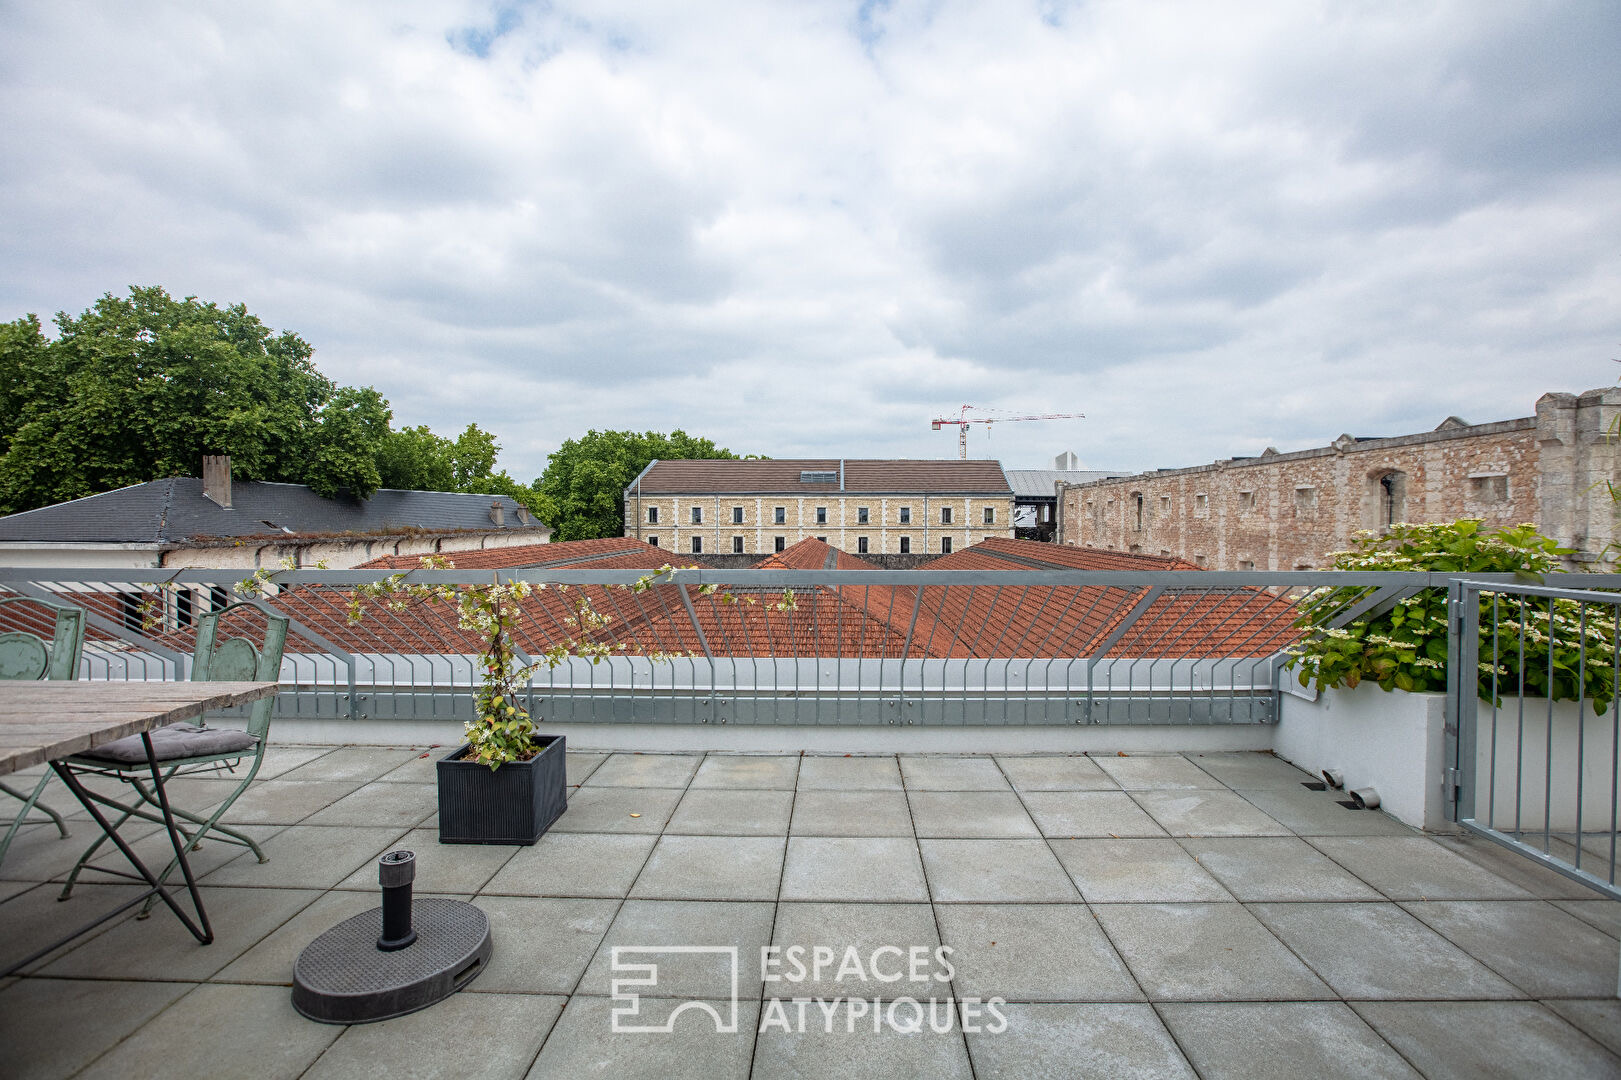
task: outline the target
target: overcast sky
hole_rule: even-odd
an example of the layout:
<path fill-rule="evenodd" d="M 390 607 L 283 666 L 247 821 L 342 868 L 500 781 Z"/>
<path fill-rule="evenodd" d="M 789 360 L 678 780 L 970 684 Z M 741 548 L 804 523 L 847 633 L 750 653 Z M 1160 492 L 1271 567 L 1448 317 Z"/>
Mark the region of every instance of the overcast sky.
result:
<path fill-rule="evenodd" d="M 503 464 L 528 481 L 561 441 L 592 428 L 685 429 L 737 450 L 778 456 L 953 457 L 957 438 L 928 422 L 965 404 L 1011 413 L 1079 412 L 1087 419 L 974 428 L 970 453 L 1033 468 L 1072 448 L 1088 467 L 1142 469 L 1325 444 L 1336 436 L 1426 431 L 1451 413 L 1476 422 L 1528 415 L 1541 392 L 1601 387 L 1621 373 L 1621 4 L 1611 2 L 1081 3 L 463 2 L 85 3 L 0 3 L 0 319 L 86 308 L 100 294 L 143 283 L 247 308 L 315 345 L 317 365 L 340 382 L 374 385 L 393 402 L 397 422 L 453 434 L 472 419 L 500 436 Z"/>

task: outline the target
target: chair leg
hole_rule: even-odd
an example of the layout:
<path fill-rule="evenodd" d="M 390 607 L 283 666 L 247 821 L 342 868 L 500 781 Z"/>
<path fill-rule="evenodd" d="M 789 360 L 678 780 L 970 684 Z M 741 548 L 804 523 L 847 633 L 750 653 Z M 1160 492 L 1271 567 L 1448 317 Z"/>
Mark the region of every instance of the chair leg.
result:
<path fill-rule="evenodd" d="M 0 840 L 0 863 L 3 863 L 10 844 L 32 809 L 37 808 L 47 814 L 55 823 L 62 839 L 70 835 L 64 819 L 53 809 L 38 801 L 52 774 L 47 771 L 35 786 L 31 794 L 27 795 L 7 785 L 0 783 L 0 790 L 22 801 L 23 807 L 9 827 L 3 840 Z"/>
<path fill-rule="evenodd" d="M 79 875 L 98 850 L 108 839 L 108 833 L 104 831 L 90 845 L 77 861 L 71 871 L 58 897 L 59 902 L 69 899 Z M 148 817 L 144 814 L 139 814 L 136 809 L 90 792 L 87 797 L 123 812 L 112 825 L 113 831 L 120 830 L 131 816 Z"/>
<path fill-rule="evenodd" d="M 197 850 L 204 836 L 212 832 L 219 834 L 229 842 L 234 842 L 248 847 L 255 855 L 260 864 L 268 862 L 268 858 L 256 842 L 251 837 L 228 826 L 220 824 L 219 820 L 247 787 L 257 770 L 257 762 L 235 791 L 220 804 L 206 821 L 195 815 L 184 815 L 199 825 L 188 846 L 190 850 Z M 179 866 L 179 858 L 175 855 L 157 877 L 160 882 L 165 882 L 169 875 Z M 156 896 L 149 898 L 136 917 L 147 918 L 157 901 Z"/>

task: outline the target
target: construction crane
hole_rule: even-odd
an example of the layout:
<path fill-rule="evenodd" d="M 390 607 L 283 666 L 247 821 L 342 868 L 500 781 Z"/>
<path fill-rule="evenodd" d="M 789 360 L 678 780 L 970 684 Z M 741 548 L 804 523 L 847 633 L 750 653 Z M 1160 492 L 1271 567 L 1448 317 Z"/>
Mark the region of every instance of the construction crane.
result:
<path fill-rule="evenodd" d="M 971 424 L 984 424 L 988 430 L 992 423 L 1054 420 L 1061 419 L 1083 419 L 1085 414 L 1048 414 L 1013 416 L 971 417 L 967 414 L 975 407 L 968 405 L 962 405 L 959 417 L 934 418 L 931 422 L 932 429 L 938 430 L 946 426 L 957 426 L 959 433 L 959 457 L 965 461 L 968 456 L 968 429 Z"/>

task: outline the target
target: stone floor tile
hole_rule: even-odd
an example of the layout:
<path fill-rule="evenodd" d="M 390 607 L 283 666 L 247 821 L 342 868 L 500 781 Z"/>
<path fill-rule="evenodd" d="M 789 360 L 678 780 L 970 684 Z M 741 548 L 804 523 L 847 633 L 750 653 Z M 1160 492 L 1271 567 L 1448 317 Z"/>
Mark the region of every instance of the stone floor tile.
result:
<path fill-rule="evenodd" d="M 792 834 L 835 836 L 913 836 L 913 826 L 909 804 L 904 792 L 877 790 L 801 790 L 796 793 L 790 830 Z"/>
<path fill-rule="evenodd" d="M 1241 902 L 1319 900 L 1369 901 L 1382 899 L 1381 895 L 1304 841 L 1294 837 L 1235 837 L 1227 838 L 1187 838 L 1179 843 Z"/>
<path fill-rule="evenodd" d="M 1534 862 L 1530 859 L 1483 837 L 1464 833 L 1450 834 L 1431 834 L 1430 839 L 1452 852 L 1540 898 L 1549 899 L 1588 900 L 1596 895 L 1591 888 Z M 1614 901 L 1617 907 L 1621 910 L 1621 901 Z"/>
<path fill-rule="evenodd" d="M 1226 790 L 1156 790 L 1132 792 L 1132 797 L 1156 822 L 1174 836 L 1254 836 L 1288 835 L 1289 830 L 1238 795 Z"/>
<path fill-rule="evenodd" d="M 191 991 L 79 1074 L 86 1080 L 127 1080 L 131 1077 L 162 1076 L 166 1080 L 215 1080 L 223 1076 L 250 1076 L 267 1080 L 293 1080 L 301 1075 L 343 1031 L 341 1027 L 311 1022 L 296 1013 L 285 987 L 205 983 Z"/>
<path fill-rule="evenodd" d="M 543 896 L 625 897 L 640 873 L 658 838 L 651 835 L 599 833 L 564 833 L 551 830 L 533 846 L 519 848 L 484 887 L 483 893 Z"/>
<path fill-rule="evenodd" d="M 1070 878 L 1045 842 L 1037 840 L 932 839 L 919 841 L 930 892 L 936 902 L 1018 903 L 1023 902 L 1079 902 L 1081 896 Z"/>
<path fill-rule="evenodd" d="M 1403 903 L 1404 909 L 1533 997 L 1597 997 L 1616 992 L 1619 949 L 1616 940 L 1549 903 L 1542 901 L 1436 901 Z"/>
<path fill-rule="evenodd" d="M 1403 837 L 1315 837 L 1310 841 L 1320 850 L 1392 900 L 1487 899 L 1528 899 L 1529 892 L 1447 849 L 1427 836 Z"/>
<path fill-rule="evenodd" d="M 1584 1000 L 1549 1000 L 1541 1003 L 1551 1010 L 1617 1055 L 1621 1055 L 1621 999 L 1612 996 L 1604 998 Z"/>
<path fill-rule="evenodd" d="M 797 786 L 800 791 L 811 790 L 901 790 L 903 785 L 896 758 L 890 755 L 874 756 L 824 756 L 806 755 L 801 762 Z"/>
<path fill-rule="evenodd" d="M 1251 904 L 1249 909 L 1330 984 L 1338 995 L 1348 999 L 1391 998 L 1455 999 L 1515 998 L 1523 996 L 1518 990 L 1393 903 L 1333 903 Z"/>
<path fill-rule="evenodd" d="M 1082 839 L 1050 841 L 1051 847 L 1088 903 L 1230 901 L 1234 897 L 1173 839 Z"/>
<path fill-rule="evenodd" d="M 589 753 L 568 749 L 565 756 L 566 783 L 570 786 L 578 786 L 584 783 L 590 776 L 610 755 L 606 753 Z"/>
<path fill-rule="evenodd" d="M 335 747 L 324 746 L 281 745 L 276 743 L 272 737 L 272 742 L 265 749 L 256 779 L 269 779 L 278 777 L 293 769 L 313 761 L 331 752 Z"/>
<path fill-rule="evenodd" d="M 409 831 L 401 828 L 376 826 L 329 826 L 295 825 L 283 829 L 260 844 L 268 861 L 260 864 L 252 852 L 246 851 L 208 875 L 206 883 L 213 885 L 260 886 L 270 888 L 324 889 L 333 887 L 386 851 L 395 848 Z"/>
<path fill-rule="evenodd" d="M 62 838 L 54 825 L 28 827 L 17 834 L 0 865 L 0 879 L 28 882 L 64 879 L 101 830 L 92 820 L 84 819 L 70 821 L 68 838 Z M 162 829 L 162 825 L 131 821 L 120 829 L 120 836 L 132 845 Z M 110 851 L 119 869 L 130 870 L 127 862 L 109 840 L 101 849 Z"/>
<path fill-rule="evenodd" d="M 619 902 L 601 899 L 506 897 L 484 896 L 476 899 L 476 906 L 487 914 L 495 946 L 488 968 L 468 986 L 475 993 L 522 993 L 571 994 L 613 921 Z"/>
<path fill-rule="evenodd" d="M 1238 904 L 1101 905 L 1094 909 L 1110 940 L 1152 1000 L 1284 1000 L 1319 999 L 1331 996 L 1329 989 L 1247 910 Z"/>
<path fill-rule="evenodd" d="M 1279 789 L 1291 791 L 1302 791 L 1301 783 L 1321 780 L 1315 776 L 1268 752 L 1242 751 L 1234 752 L 1189 753 L 1183 756 L 1189 761 L 1211 775 L 1224 786 L 1233 789 Z"/>
<path fill-rule="evenodd" d="M 5 968 L 95 918 L 138 896 L 145 889 L 132 884 L 80 884 L 69 902 L 58 902 L 60 886 L 45 882 L 0 904 L 0 968 Z M 73 940 L 65 949 L 77 948 L 134 916 L 134 909 Z M 59 950 L 36 962 L 27 970 L 36 971 L 63 955 L 66 950 Z M 174 919 L 165 909 L 164 918 Z"/>
<path fill-rule="evenodd" d="M 1040 832 L 1016 794 L 1010 791 L 907 791 L 917 836 L 945 838 L 1040 837 Z"/>
<path fill-rule="evenodd" d="M 700 764 L 703 756 L 694 754 L 661 754 L 615 753 L 595 769 L 582 784 L 587 787 L 670 788 L 686 788 Z"/>
<path fill-rule="evenodd" d="M 426 1010 L 380 1022 L 348 1027 L 305 1074 L 303 1080 L 368 1080 L 378 1076 L 455 1080 L 475 1072 L 481 1080 L 522 1080 L 566 1003 L 562 996 L 483 994 L 456 994 Z"/>
<path fill-rule="evenodd" d="M 416 750 L 413 757 L 403 764 L 378 778 L 378 782 L 397 783 L 415 783 L 436 784 L 438 760 L 448 755 L 456 747 L 444 746 Z"/>
<path fill-rule="evenodd" d="M 1089 757 L 1078 755 L 998 755 L 996 760 L 1005 775 L 1016 789 L 1023 791 L 1103 790 L 1118 790 L 1119 785 Z"/>
<path fill-rule="evenodd" d="M 1031 791 L 1022 793 L 1024 804 L 1044 835 L 1059 838 L 1097 837 L 1165 837 L 1166 831 L 1123 791 Z"/>
<path fill-rule="evenodd" d="M 660 833 L 682 795 L 680 788 L 641 788 L 605 786 L 601 787 L 581 787 L 571 792 L 566 811 L 551 827 L 552 831 L 567 832 Z"/>
<path fill-rule="evenodd" d="M 791 836 L 788 840 L 780 894 L 782 900 L 857 901 L 876 902 L 925 902 L 929 898 L 915 839 L 898 837 L 841 837 Z"/>
<path fill-rule="evenodd" d="M 666 835 L 660 838 L 630 893 L 639 898 L 707 900 L 776 900 L 782 871 L 785 837 L 706 836 Z"/>
<path fill-rule="evenodd" d="M 854 1016 L 847 1002 L 832 1014 L 831 1024 L 814 1004 L 804 1008 L 804 1026 L 799 1023 L 800 1010 L 786 1001 L 778 1014 L 767 1001 L 755 1052 L 753 1076 L 759 1080 L 819 1080 L 834 1077 L 927 1077 L 931 1080 L 969 1080 L 973 1077 L 962 1035 L 954 1025 L 942 1034 L 929 1028 L 928 1002 L 920 1002 L 922 1030 L 904 1034 L 883 1021 L 875 1033 L 870 1014 Z M 899 1025 L 907 1026 L 919 1015 L 903 1003 L 897 1014 Z M 943 1027 L 949 1010 L 943 1003 L 949 994 L 942 994 L 936 1007 Z M 778 1017 L 792 1030 L 784 1031 Z"/>
<path fill-rule="evenodd" d="M 228 810 L 225 819 L 230 825 L 288 825 L 297 824 L 361 788 L 361 782 L 353 780 L 325 780 L 313 781 L 276 779 L 272 780 L 255 780 Z"/>
<path fill-rule="evenodd" d="M 1161 1004 L 1158 1012 L 1204 1080 L 1296 1080 L 1301 1077 L 1354 1077 L 1360 1080 L 1419 1080 L 1419 1075 L 1349 1007 L 1341 1002 Z"/>
<path fill-rule="evenodd" d="M 17 980 L 0 993 L 0 1046 L 4 1046 L 4 1072 L 12 1080 L 54 1080 L 72 1075 L 193 988 L 193 983 L 35 978 Z M 71 1025 L 71 1037 L 64 1037 L 64 1025 Z"/>
<path fill-rule="evenodd" d="M 621 957 L 621 967 L 654 963 L 658 969 L 656 985 L 638 988 L 643 997 L 728 998 L 733 990 L 732 956 L 722 952 L 659 953 L 658 949 L 671 946 L 735 949 L 737 990 L 745 997 L 758 998 L 762 984 L 760 960 L 762 947 L 770 943 L 775 903 L 638 900 L 624 901 L 589 965 L 576 994 L 611 996 L 611 982 L 628 974 L 613 972 L 613 950 L 617 947 L 627 950 Z"/>
<path fill-rule="evenodd" d="M 933 908 L 927 904 L 888 904 L 785 902 L 778 906 L 771 942 L 781 950 L 772 970 L 780 978 L 765 985 L 765 996 L 783 998 L 813 997 L 828 999 L 851 996 L 892 998 L 908 995 L 919 998 L 951 996 L 950 982 L 933 979 L 936 972 L 945 973 L 936 962 L 935 948 L 940 944 Z M 919 947 L 926 949 L 926 961 L 918 967 L 919 980 L 911 979 L 911 949 Z M 819 979 L 816 966 L 818 947 L 827 950 Z M 845 966 L 851 948 L 861 969 Z M 900 950 L 874 957 L 874 951 L 885 948 Z"/>
<path fill-rule="evenodd" d="M 361 783 L 373 781 L 415 758 L 421 751 L 407 748 L 366 746 L 341 746 L 311 761 L 281 774 L 280 779 L 295 780 L 351 781 Z"/>
<path fill-rule="evenodd" d="M 785 790 L 701 789 L 694 787 L 686 791 L 666 827 L 667 833 L 745 836 L 750 835 L 785 835 L 788 830 L 795 792 Z"/>
<path fill-rule="evenodd" d="M 437 827 L 412 830 L 390 845 L 389 850 L 409 850 L 415 854 L 416 874 L 413 887 L 416 893 L 475 894 L 522 848 L 512 845 L 440 844 Z M 334 888 L 375 893 L 380 888 L 378 863 L 375 859 L 362 865 Z"/>
<path fill-rule="evenodd" d="M 1127 1077 L 1160 1080 L 1191 1080 L 1195 1075 L 1152 1008 L 1144 1004 L 1009 1004 L 999 1007 L 1006 1019 L 1006 1028 L 998 1033 L 988 1028 L 966 1034 L 977 1080 L 1026 1080 L 1030 1078 L 1063 1078 L 1067 1080 L 1116 1080 Z"/>
<path fill-rule="evenodd" d="M 252 983 L 291 986 L 294 963 L 304 948 L 317 937 L 349 917 L 380 906 L 380 896 L 376 893 L 332 891 L 322 894 L 267 934 L 214 974 L 209 981 Z"/>
<path fill-rule="evenodd" d="M 1602 899 L 1584 899 L 1564 900 L 1551 900 L 1556 906 L 1606 933 L 1612 937 L 1621 938 L 1621 901 Z M 1593 895 L 1589 889 L 1588 896 Z"/>
<path fill-rule="evenodd" d="M 1001 998 L 1013 1001 L 1142 1001 L 1143 993 L 1103 933 L 1093 913 L 1083 904 L 950 904 L 935 908 L 943 943 L 952 949 L 949 959 L 957 974 L 953 984 L 960 997 Z"/>
<path fill-rule="evenodd" d="M 1243 789 L 1238 794 L 1290 830 L 1301 835 L 1390 835 L 1415 836 L 1414 830 L 1384 812 L 1350 809 L 1340 804 L 1347 797 L 1341 792 L 1314 792 L 1298 787 L 1292 790 L 1280 788 Z"/>
<path fill-rule="evenodd" d="M 1225 787 L 1220 781 L 1179 755 L 1169 754 L 1149 754 L 1125 756 L 1095 755 L 1093 760 L 1123 788 L 1129 790 L 1194 789 L 1219 789 Z"/>
<path fill-rule="evenodd" d="M 429 783 L 371 783 L 342 798 L 305 819 L 302 823 L 310 825 L 383 825 L 410 828 L 436 817 L 438 810 L 438 794 L 436 785 Z"/>
<path fill-rule="evenodd" d="M 1005 792 L 1010 790 L 1010 784 L 992 757 L 944 755 L 903 755 L 898 759 L 906 787 L 911 791 L 988 791 Z"/>
<path fill-rule="evenodd" d="M 800 760 L 799 755 L 743 755 L 709 754 L 693 778 L 691 788 L 793 790 L 796 784 Z"/>
<path fill-rule="evenodd" d="M 1352 1007 L 1429 1080 L 1477 1080 L 1482 1077 L 1535 1077 L 1539 1080 L 1584 1080 L 1621 1076 L 1621 1059 L 1535 1002 L 1482 1001 L 1478 1002 L 1359 1002 Z"/>
<path fill-rule="evenodd" d="M 758 1014 L 757 1000 L 740 1001 L 734 1018 L 729 1001 L 717 1000 L 708 1003 L 715 1012 L 736 1026 L 734 1032 L 720 1033 L 712 1016 L 690 1006 L 672 1018 L 672 1011 L 682 1007 L 680 1002 L 642 995 L 635 1016 L 621 1018 L 624 1025 L 674 1024 L 670 1034 L 612 1033 L 611 1026 L 614 1011 L 625 1007 L 623 1002 L 581 995 L 570 999 L 528 1075 L 535 1080 L 574 1077 L 605 1077 L 614 1080 L 741 1080 L 749 1076 Z"/>

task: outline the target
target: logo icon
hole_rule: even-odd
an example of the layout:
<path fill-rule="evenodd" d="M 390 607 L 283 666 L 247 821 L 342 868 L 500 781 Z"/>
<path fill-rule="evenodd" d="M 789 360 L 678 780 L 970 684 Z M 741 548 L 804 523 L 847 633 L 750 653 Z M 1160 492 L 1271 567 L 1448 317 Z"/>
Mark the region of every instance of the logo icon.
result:
<path fill-rule="evenodd" d="M 611 970 L 615 975 L 610 986 L 612 1002 L 611 1029 L 614 1033 L 672 1033 L 677 1019 L 681 1013 L 690 1009 L 708 1013 L 714 1021 L 716 1033 L 728 1034 L 738 1032 L 739 955 L 737 946 L 679 946 L 614 946 L 611 951 Z M 650 957 L 688 954 L 710 954 L 724 957 L 729 961 L 730 986 L 729 1001 L 725 1016 L 710 1001 L 686 1000 L 674 1007 L 662 1023 L 634 1023 L 646 1019 L 641 1013 L 641 998 L 637 988 L 656 988 L 659 982 L 659 965 L 652 962 L 634 963 L 623 959 L 626 955 Z"/>

